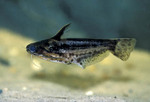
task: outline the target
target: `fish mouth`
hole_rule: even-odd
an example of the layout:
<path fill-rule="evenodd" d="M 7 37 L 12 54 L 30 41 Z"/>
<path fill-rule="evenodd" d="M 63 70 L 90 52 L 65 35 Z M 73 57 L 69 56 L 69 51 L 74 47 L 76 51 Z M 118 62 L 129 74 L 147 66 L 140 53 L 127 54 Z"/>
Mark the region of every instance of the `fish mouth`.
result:
<path fill-rule="evenodd" d="M 31 54 L 32 54 L 28 48 L 26 48 L 26 51 Z"/>
<path fill-rule="evenodd" d="M 29 51 L 31 50 L 27 50 L 28 53 L 35 56 L 40 56 L 36 53 L 33 53 Z"/>
<path fill-rule="evenodd" d="M 26 51 L 29 53 L 31 53 L 29 49 L 26 47 Z"/>

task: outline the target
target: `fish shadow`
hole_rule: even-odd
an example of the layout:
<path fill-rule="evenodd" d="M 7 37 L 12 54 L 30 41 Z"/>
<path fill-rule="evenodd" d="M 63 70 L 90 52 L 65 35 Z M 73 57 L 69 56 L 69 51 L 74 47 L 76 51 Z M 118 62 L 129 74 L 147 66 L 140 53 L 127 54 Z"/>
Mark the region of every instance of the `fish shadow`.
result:
<path fill-rule="evenodd" d="M 93 74 L 87 75 L 89 74 L 85 75 L 78 75 L 71 73 L 67 74 L 65 73 L 61 70 L 59 70 L 54 73 L 48 72 L 42 72 L 34 73 L 31 77 L 32 79 L 46 81 L 56 83 L 72 89 L 76 89 L 85 90 L 91 87 L 93 87 L 97 85 L 99 85 L 106 81 L 115 81 L 116 83 L 119 82 L 128 82 L 134 79 L 131 78 L 133 77 L 120 75 L 118 76 L 119 75 L 114 75 L 104 74 L 100 76 L 95 76 L 94 74 L 92 75 Z"/>

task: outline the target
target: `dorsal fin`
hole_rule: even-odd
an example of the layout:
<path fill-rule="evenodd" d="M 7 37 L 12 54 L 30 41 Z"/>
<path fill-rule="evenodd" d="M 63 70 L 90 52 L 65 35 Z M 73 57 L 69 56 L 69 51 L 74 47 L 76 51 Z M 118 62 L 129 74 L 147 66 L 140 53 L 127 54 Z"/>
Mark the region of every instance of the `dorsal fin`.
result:
<path fill-rule="evenodd" d="M 65 30 L 71 23 L 68 24 L 61 28 L 57 34 L 50 39 L 60 40 L 62 35 L 63 35 L 63 34 Z"/>

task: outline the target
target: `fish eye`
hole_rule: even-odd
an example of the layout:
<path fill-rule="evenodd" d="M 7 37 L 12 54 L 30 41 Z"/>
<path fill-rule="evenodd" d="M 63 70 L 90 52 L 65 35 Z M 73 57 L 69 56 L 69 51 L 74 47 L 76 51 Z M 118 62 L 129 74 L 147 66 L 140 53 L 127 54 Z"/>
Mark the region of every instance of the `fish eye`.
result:
<path fill-rule="evenodd" d="M 36 51 L 36 47 L 32 45 L 30 45 L 29 47 L 28 45 L 28 50 L 32 53 L 34 53 Z"/>

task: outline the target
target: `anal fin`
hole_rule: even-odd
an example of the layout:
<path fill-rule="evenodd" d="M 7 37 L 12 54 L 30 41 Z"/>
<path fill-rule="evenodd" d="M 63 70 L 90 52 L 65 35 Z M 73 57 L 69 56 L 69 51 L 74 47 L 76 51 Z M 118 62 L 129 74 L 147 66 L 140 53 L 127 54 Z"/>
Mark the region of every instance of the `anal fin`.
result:
<path fill-rule="evenodd" d="M 104 48 L 105 49 L 102 49 L 92 54 L 87 54 L 89 53 L 80 56 L 76 58 L 74 63 L 78 65 L 83 68 L 87 68 L 86 67 L 99 62 L 101 61 L 109 55 L 109 51 L 108 50 Z"/>

